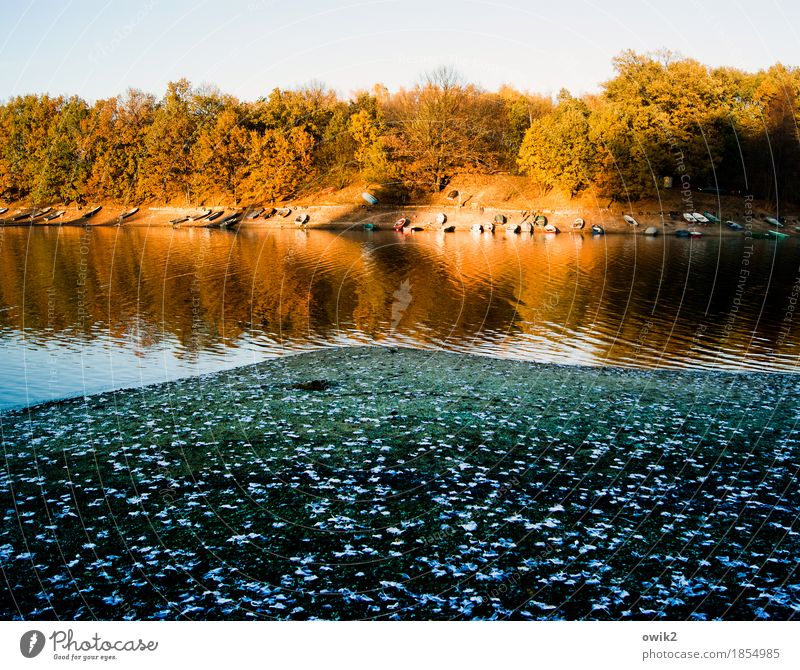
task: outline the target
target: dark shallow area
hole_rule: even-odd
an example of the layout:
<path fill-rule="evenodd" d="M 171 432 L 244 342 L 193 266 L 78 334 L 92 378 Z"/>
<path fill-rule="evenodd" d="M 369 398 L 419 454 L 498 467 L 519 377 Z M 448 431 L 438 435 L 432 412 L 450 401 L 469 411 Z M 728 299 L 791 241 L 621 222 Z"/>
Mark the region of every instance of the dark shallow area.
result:
<path fill-rule="evenodd" d="M 360 347 L 319 351 L 173 383 L 58 402 L 0 415 L 4 460 L 0 478 L 0 569 L 0 617 L 54 619 L 365 619 L 793 619 L 800 611 L 798 516 L 800 378 L 793 375 L 567 367 L 417 350 Z"/>

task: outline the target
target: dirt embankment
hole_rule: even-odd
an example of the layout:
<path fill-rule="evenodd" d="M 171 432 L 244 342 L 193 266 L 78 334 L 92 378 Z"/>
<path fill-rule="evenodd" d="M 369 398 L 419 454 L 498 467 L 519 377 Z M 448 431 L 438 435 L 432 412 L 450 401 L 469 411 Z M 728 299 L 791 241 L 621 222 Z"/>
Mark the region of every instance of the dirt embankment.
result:
<path fill-rule="evenodd" d="M 691 224 L 682 217 L 684 212 L 710 212 L 724 221 L 733 221 L 758 232 L 770 229 L 766 216 L 784 218 L 784 232 L 798 236 L 798 212 L 778 210 L 768 203 L 755 201 L 743 195 L 720 195 L 702 192 L 682 193 L 678 189 L 664 190 L 658 200 L 642 200 L 623 203 L 603 202 L 592 193 L 572 199 L 556 192 L 542 194 L 527 178 L 505 175 L 486 177 L 468 175 L 454 181 L 440 193 L 420 195 L 412 201 L 398 203 L 396 196 L 387 194 L 379 187 L 353 185 L 343 189 L 322 189 L 287 202 L 204 205 L 192 206 L 140 206 L 134 214 L 123 216 L 133 208 L 111 203 L 99 203 L 83 208 L 53 204 L 49 214 L 63 210 L 62 216 L 48 220 L 48 214 L 31 217 L 44 209 L 24 202 L 7 204 L 8 211 L 0 216 L 0 225 L 48 225 L 217 227 L 229 216 L 239 213 L 239 220 L 232 227 L 296 228 L 298 217 L 307 218 L 306 228 L 343 229 L 371 224 L 378 228 L 390 228 L 398 218 L 407 217 L 412 228 L 441 229 L 437 219 L 444 213 L 447 226 L 454 226 L 456 230 L 468 230 L 476 224 L 484 225 L 502 216 L 512 225 L 532 222 L 534 214 L 542 214 L 562 232 L 570 231 L 576 218 L 585 220 L 584 233 L 590 233 L 592 224 L 601 225 L 607 233 L 641 233 L 651 225 L 666 234 L 682 229 L 693 228 L 733 235 L 740 234 L 723 224 Z M 368 205 L 361 196 L 365 190 L 379 197 L 379 205 Z M 634 227 L 623 219 L 624 214 L 632 217 L 640 224 Z M 221 213 L 212 221 L 202 215 L 209 211 Z M 102 208 L 89 218 L 85 215 L 99 204 Z"/>

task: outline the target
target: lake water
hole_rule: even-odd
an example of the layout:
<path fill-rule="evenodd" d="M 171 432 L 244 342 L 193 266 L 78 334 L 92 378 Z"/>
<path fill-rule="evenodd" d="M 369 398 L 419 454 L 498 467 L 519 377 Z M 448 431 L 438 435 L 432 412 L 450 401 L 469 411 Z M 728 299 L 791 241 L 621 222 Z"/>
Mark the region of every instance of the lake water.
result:
<path fill-rule="evenodd" d="M 778 241 L 706 237 L 698 240 L 625 236 L 521 235 L 424 232 L 406 236 L 392 232 L 267 230 L 222 231 L 156 228 L 0 228 L 0 409 L 52 399 L 170 380 L 315 348 L 366 343 L 430 348 L 552 363 L 745 370 L 796 371 L 800 349 L 795 310 L 800 287 L 800 245 L 796 239 Z"/>

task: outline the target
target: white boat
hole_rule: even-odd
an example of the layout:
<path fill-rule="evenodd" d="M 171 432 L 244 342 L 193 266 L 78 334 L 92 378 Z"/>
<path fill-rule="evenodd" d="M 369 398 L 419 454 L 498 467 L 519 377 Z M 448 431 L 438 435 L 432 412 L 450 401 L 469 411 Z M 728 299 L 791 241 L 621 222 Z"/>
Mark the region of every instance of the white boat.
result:
<path fill-rule="evenodd" d="M 505 223 L 504 227 L 507 233 L 518 233 L 520 232 L 520 228 L 519 224 L 511 223 Z"/>
<path fill-rule="evenodd" d="M 623 215 L 623 218 L 626 222 L 627 223 L 632 226 L 638 226 L 639 224 L 637 220 L 633 217 L 629 215 Z"/>
<path fill-rule="evenodd" d="M 447 221 L 447 217 L 445 213 L 440 213 L 436 215 L 436 219 L 435 220 L 437 224 L 442 225 Z"/>
<path fill-rule="evenodd" d="M 694 223 L 697 221 L 692 213 L 684 212 L 682 215 L 685 220 L 690 223 Z"/>
<path fill-rule="evenodd" d="M 584 219 L 579 217 L 574 220 L 572 224 L 572 229 L 575 230 L 581 230 L 585 227 L 585 223 Z"/>
<path fill-rule="evenodd" d="M 550 223 L 546 224 L 543 230 L 547 233 L 556 234 L 560 233 L 560 231 L 554 224 Z"/>
<path fill-rule="evenodd" d="M 471 229 L 470 227 L 471 232 L 476 233 L 481 233 L 483 232 L 483 228 L 482 224 L 478 223 L 474 223 L 476 224 L 472 224 Z"/>
<path fill-rule="evenodd" d="M 657 236 L 659 231 L 657 227 L 652 226 L 647 228 L 644 231 L 644 235 L 649 236 Z"/>
<path fill-rule="evenodd" d="M 710 223 L 709 219 L 702 214 L 697 212 L 692 212 L 692 216 L 693 215 L 696 222 L 705 224 Z"/>

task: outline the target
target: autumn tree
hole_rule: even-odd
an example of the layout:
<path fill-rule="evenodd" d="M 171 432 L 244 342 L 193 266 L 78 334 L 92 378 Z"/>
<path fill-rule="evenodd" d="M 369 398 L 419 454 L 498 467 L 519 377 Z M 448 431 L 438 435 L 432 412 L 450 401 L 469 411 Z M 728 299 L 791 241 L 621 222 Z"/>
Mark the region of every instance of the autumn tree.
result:
<path fill-rule="evenodd" d="M 244 188 L 248 196 L 254 199 L 272 202 L 280 200 L 293 194 L 304 179 L 307 179 L 312 166 L 314 139 L 307 131 L 301 128 L 293 128 L 289 130 L 268 130 L 262 134 L 255 132 L 250 133 L 253 150 L 253 160 L 250 172 L 244 183 Z"/>
<path fill-rule="evenodd" d="M 472 86 L 464 85 L 460 76 L 450 68 L 440 68 L 426 75 L 421 84 L 409 91 L 401 91 L 389 104 L 390 123 L 395 127 L 398 137 L 396 156 L 406 162 L 405 169 L 411 180 L 424 185 L 434 191 L 441 190 L 456 170 L 493 169 L 497 163 L 497 143 L 493 141 L 490 119 L 496 110 L 492 101 L 484 98 L 479 90 Z"/>
<path fill-rule="evenodd" d="M 55 123 L 62 100 L 48 96 L 26 95 L 10 99 L 3 107 L 0 119 L 0 184 L 6 197 L 19 198 L 27 197 L 39 191 L 43 165 L 46 161 L 51 127 Z"/>
<path fill-rule="evenodd" d="M 241 196 L 241 184 L 251 169 L 251 133 L 243 127 L 241 116 L 233 105 L 222 110 L 214 121 L 208 123 L 199 133 L 193 152 L 195 172 L 198 178 L 196 188 L 201 193 L 221 193 L 231 198 L 235 204 Z"/>
<path fill-rule="evenodd" d="M 515 171 L 519 168 L 518 159 L 520 150 L 526 133 L 534 122 L 552 111 L 553 107 L 552 100 L 546 96 L 523 93 L 510 86 L 502 86 L 497 94 L 503 114 L 499 117 L 500 130 L 502 134 L 501 163 L 506 170 Z"/>
<path fill-rule="evenodd" d="M 91 157 L 92 167 L 85 190 L 89 198 L 109 198 L 122 203 L 135 201 L 140 190 L 138 183 L 144 172 L 143 166 L 146 156 L 146 139 L 153 120 L 156 103 L 154 96 L 132 88 L 123 97 L 97 101 L 90 117 L 85 123 L 85 141 L 87 152 Z"/>
<path fill-rule="evenodd" d="M 558 186 L 573 196 L 589 185 L 594 175 L 595 148 L 589 137 L 589 110 L 585 103 L 562 89 L 558 99 L 558 104 L 553 112 L 533 121 L 524 138 L 519 155 L 519 163 L 522 170 L 547 187 Z"/>
<path fill-rule="evenodd" d="M 143 163 L 139 183 L 141 194 L 145 197 L 156 197 L 165 202 L 182 193 L 187 201 L 191 201 L 191 186 L 192 171 L 191 150 L 195 138 L 196 120 L 192 114 L 192 93 L 190 84 L 186 79 L 168 83 L 166 94 L 156 109 L 145 139 L 146 154 Z"/>

